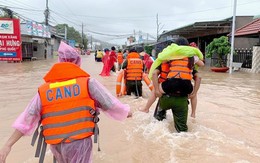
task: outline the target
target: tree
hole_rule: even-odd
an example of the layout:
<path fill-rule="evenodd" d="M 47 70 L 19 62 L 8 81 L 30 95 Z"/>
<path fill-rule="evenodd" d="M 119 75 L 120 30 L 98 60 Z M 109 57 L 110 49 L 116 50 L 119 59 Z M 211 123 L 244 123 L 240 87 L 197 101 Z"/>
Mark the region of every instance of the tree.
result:
<path fill-rule="evenodd" d="M 153 47 L 148 45 L 145 45 L 144 48 L 146 53 L 147 53 L 151 55 L 152 53 Z"/>
<path fill-rule="evenodd" d="M 228 40 L 228 37 L 224 36 L 220 36 L 222 37 L 216 38 L 208 45 L 207 44 L 206 51 L 206 57 L 208 58 L 212 58 L 213 56 L 217 56 L 217 63 L 216 67 L 225 67 L 226 63 L 224 63 L 224 59 L 230 52 L 231 48 L 230 44 Z"/>
<path fill-rule="evenodd" d="M 83 40 L 81 35 L 80 32 L 76 31 L 74 27 L 70 27 L 66 24 L 59 24 L 55 26 L 55 27 L 57 31 L 57 33 L 63 33 L 61 34 L 65 33 L 65 25 L 67 28 L 67 39 L 70 40 L 74 40 L 78 43 L 81 44 L 81 48 L 82 46 Z M 84 43 L 84 47 L 88 47 L 87 46 L 88 41 L 86 35 L 84 34 L 83 33 Z"/>
<path fill-rule="evenodd" d="M 0 18 L 16 18 L 18 17 L 14 15 L 13 11 L 7 8 L 4 8 L 0 7 L 1 11 L 0 9 Z"/>

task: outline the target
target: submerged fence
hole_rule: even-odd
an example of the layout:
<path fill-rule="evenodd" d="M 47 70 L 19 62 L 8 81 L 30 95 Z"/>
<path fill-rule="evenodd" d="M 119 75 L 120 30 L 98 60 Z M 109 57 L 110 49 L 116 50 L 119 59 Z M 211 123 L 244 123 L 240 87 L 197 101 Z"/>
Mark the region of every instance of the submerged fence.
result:
<path fill-rule="evenodd" d="M 242 63 L 242 68 L 252 68 L 252 60 L 253 52 L 251 48 L 250 49 L 246 49 L 240 48 L 242 49 L 237 48 L 239 49 L 235 49 L 235 54 L 233 56 L 233 62 L 238 62 Z"/>
<path fill-rule="evenodd" d="M 250 68 L 251 70 L 252 66 L 252 60 L 253 52 L 251 48 L 250 49 L 246 49 L 240 48 L 242 49 L 237 48 L 239 49 L 235 49 L 234 52 L 233 58 L 233 62 L 237 62 L 242 63 L 242 68 Z M 213 57 L 211 59 L 211 66 L 215 66 L 217 65 L 219 66 L 218 60 L 220 59 L 216 56 L 218 55 L 213 55 Z M 222 59 L 224 66 L 228 65 L 227 64 L 228 58 L 227 60 L 227 55 L 225 56 L 223 56 Z"/>

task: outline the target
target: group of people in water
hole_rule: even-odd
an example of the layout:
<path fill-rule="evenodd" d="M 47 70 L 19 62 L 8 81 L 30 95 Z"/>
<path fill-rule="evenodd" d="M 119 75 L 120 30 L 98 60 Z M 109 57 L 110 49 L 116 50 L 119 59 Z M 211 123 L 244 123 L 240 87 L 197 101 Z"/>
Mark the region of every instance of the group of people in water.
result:
<path fill-rule="evenodd" d="M 31 135 L 34 131 L 32 142 L 33 145 L 38 137 L 38 145 L 35 157 L 40 157 L 39 162 L 43 163 L 47 143 L 49 144 L 54 157 L 59 163 L 92 162 L 92 134 L 94 137 L 94 143 L 98 142 L 99 129 L 97 124 L 99 120 L 98 116 L 100 111 L 116 120 L 121 121 L 132 116 L 130 106 L 122 103 L 115 97 L 100 83 L 95 79 L 90 77 L 87 72 L 80 68 L 81 62 L 80 55 L 71 47 L 62 41 L 59 50 L 58 63 L 55 64 L 44 77 L 45 83 L 38 87 L 38 91 L 24 111 L 16 120 L 13 125 L 15 130 L 0 151 L 0 163 L 4 163 L 14 144 L 24 135 Z M 146 106 L 139 111 L 148 112 L 150 107 L 157 97 L 159 98 L 155 114 L 155 118 L 159 120 L 163 120 L 168 109 L 172 110 L 176 132 L 186 132 L 188 129 L 187 125 L 188 103 L 189 98 L 194 99 L 199 88 L 200 78 L 198 74 L 198 66 L 203 66 L 203 56 L 199 49 L 195 47 L 189 46 L 187 39 L 180 37 L 167 47 L 159 54 L 155 61 L 150 61 L 151 57 L 142 50 L 134 49 L 116 54 L 115 48 L 105 49 L 102 57 L 95 57 L 101 59 L 104 65 L 100 76 L 109 76 L 111 71 L 116 71 L 115 63 L 118 62 L 118 70 L 125 71 L 126 87 L 126 94 L 130 96 L 132 92 L 137 96 L 142 96 L 142 83 L 143 73 L 149 73 L 149 77 L 152 81 L 153 85 L 153 90 L 149 98 Z M 195 117 L 195 112 L 193 109 L 191 117 Z M 196 80 L 193 87 L 191 80 L 192 79 Z"/>

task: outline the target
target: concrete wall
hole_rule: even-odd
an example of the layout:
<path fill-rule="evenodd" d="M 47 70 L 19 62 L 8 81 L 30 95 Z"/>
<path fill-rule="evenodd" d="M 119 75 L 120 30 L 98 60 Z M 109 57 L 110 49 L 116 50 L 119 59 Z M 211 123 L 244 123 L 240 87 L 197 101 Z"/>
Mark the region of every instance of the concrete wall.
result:
<path fill-rule="evenodd" d="M 36 59 L 46 59 L 44 57 L 44 53 L 45 47 L 44 43 L 38 44 L 40 43 L 33 43 L 33 56 L 36 57 L 38 58 Z"/>
<path fill-rule="evenodd" d="M 55 54 L 57 54 L 58 49 L 60 42 L 60 40 L 54 39 L 48 39 L 48 44 L 46 49 L 45 46 L 46 39 L 44 38 L 35 37 L 26 35 L 22 35 L 22 41 L 25 42 L 32 43 L 33 45 L 32 49 L 33 55 L 33 57 L 37 57 L 37 59 L 45 59 L 44 52 L 45 54 L 45 49 L 47 50 L 46 59 L 51 58 L 53 58 Z"/>
<path fill-rule="evenodd" d="M 51 46 L 52 56 L 50 57 L 54 58 L 57 57 L 58 53 L 58 49 L 61 41 L 61 39 L 52 38 L 51 40 L 51 44 L 52 48 Z"/>
<path fill-rule="evenodd" d="M 257 44 L 259 39 L 258 38 L 254 38 L 240 37 L 235 37 L 234 47 L 237 48 L 245 48 L 243 49 L 247 48 L 250 49 L 251 47 L 251 50 L 253 46 Z"/>
<path fill-rule="evenodd" d="M 235 37 L 234 46 L 236 48 L 245 48 L 243 49 L 248 48 L 248 49 L 251 48 L 251 50 L 253 46 L 256 45 L 256 44 L 258 40 L 254 38 L 239 37 Z M 235 29 L 236 29 L 240 28 L 253 21 L 253 16 L 237 16 L 236 19 Z M 230 29 L 230 33 L 231 31 L 233 29 Z"/>
<path fill-rule="evenodd" d="M 34 42 L 33 45 L 33 56 L 36 57 L 38 58 L 36 59 L 45 59 L 52 58 L 53 58 L 53 45 L 52 45 L 49 43 L 46 48 L 45 45 L 45 41 L 47 40 L 43 39 L 42 40 L 38 40 L 38 42 Z M 45 57 L 45 49 L 46 51 L 46 58 Z"/>
<path fill-rule="evenodd" d="M 245 25 L 249 23 L 253 20 L 253 16 L 236 16 L 236 20 L 235 29 L 237 29 L 244 26 Z"/>
<path fill-rule="evenodd" d="M 47 48 L 47 60 L 49 58 L 53 58 L 53 45 L 48 45 Z"/>

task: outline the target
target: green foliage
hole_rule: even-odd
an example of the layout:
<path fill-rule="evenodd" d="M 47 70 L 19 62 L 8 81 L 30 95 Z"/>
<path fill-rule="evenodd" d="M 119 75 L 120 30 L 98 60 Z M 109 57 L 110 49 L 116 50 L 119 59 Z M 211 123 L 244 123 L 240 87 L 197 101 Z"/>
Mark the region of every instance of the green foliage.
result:
<path fill-rule="evenodd" d="M 220 58 L 221 56 L 221 58 L 229 53 L 230 53 L 231 48 L 230 44 L 228 40 L 228 37 L 224 36 L 219 37 L 221 38 L 215 38 L 206 48 L 206 56 L 207 58 L 211 58 L 214 54 L 217 54 Z"/>
<path fill-rule="evenodd" d="M 224 67 L 223 58 L 224 57 L 228 54 L 230 53 L 231 49 L 230 42 L 229 44 L 228 37 L 224 36 L 220 36 L 222 37 L 216 38 L 208 45 L 207 44 L 206 51 L 206 57 L 209 58 L 210 58 L 216 55 L 218 59 L 218 64 L 215 66 L 220 67 Z"/>
<path fill-rule="evenodd" d="M 14 15 L 13 11 L 7 8 L 1 8 L 0 6 L 0 18 L 11 18 L 20 19 L 15 15 Z"/>
<path fill-rule="evenodd" d="M 153 47 L 151 46 L 145 45 L 144 48 L 145 52 L 151 55 L 152 53 L 152 51 Z"/>
<path fill-rule="evenodd" d="M 7 14 L 5 13 L 1 15 L 0 14 L 0 18 L 9 18 L 11 17 Z"/>
<path fill-rule="evenodd" d="M 81 46 L 83 42 L 81 33 L 80 32 L 75 30 L 74 27 L 70 27 L 66 24 L 59 24 L 55 26 L 56 29 L 58 33 L 64 33 L 65 31 L 65 25 L 67 28 L 67 39 L 70 40 L 75 40 L 76 42 L 81 44 Z M 87 42 L 88 42 L 87 38 L 85 34 L 83 34 L 84 42 L 84 48 L 88 47 L 87 46 Z"/>

